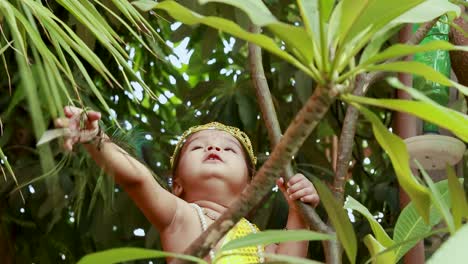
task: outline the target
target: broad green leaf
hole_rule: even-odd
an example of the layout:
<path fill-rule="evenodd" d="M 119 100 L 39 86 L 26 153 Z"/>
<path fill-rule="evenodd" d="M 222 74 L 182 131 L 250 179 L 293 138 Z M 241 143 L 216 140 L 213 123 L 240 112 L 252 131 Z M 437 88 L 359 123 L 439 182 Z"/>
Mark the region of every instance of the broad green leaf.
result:
<path fill-rule="evenodd" d="M 283 263 L 302 264 L 323 264 L 323 262 L 322 262 L 311 260 L 304 258 L 294 257 L 292 256 L 279 254 L 265 253 L 265 257 L 270 261 L 273 263 Z"/>
<path fill-rule="evenodd" d="M 445 242 L 442 245 L 432 256 L 427 262 L 429 264 L 438 264 L 451 263 L 455 264 L 462 263 L 466 263 L 468 256 L 468 250 L 466 250 L 466 246 L 468 243 L 468 224 L 465 224 L 456 234 L 452 236 Z"/>
<path fill-rule="evenodd" d="M 393 237 L 395 244 L 399 244 L 412 238 L 422 238 L 431 232 L 432 227 L 439 223 L 441 220 L 441 215 L 434 205 L 431 204 L 429 224 L 426 224 L 422 218 L 418 213 L 413 202 L 410 202 L 402 211 L 396 222 Z M 448 185 L 447 179 L 434 184 L 440 193 L 444 203 L 450 205 Z M 420 239 L 418 239 L 399 246 L 394 250 L 397 258 L 396 262 L 407 253 Z"/>
<path fill-rule="evenodd" d="M 306 241 L 327 240 L 331 240 L 335 238 L 330 235 L 307 230 L 266 230 L 261 232 L 253 234 L 248 235 L 243 237 L 229 242 L 220 249 L 223 250 L 230 250 L 238 248 L 251 246 L 256 245 L 267 245 L 275 243 L 279 243 L 291 241 Z"/>
<path fill-rule="evenodd" d="M 352 100 L 347 100 L 354 106 L 371 122 L 374 134 L 379 143 L 389 156 L 401 187 L 406 191 L 415 205 L 418 211 L 427 223 L 429 219 L 430 195 L 429 191 L 416 180 L 411 171 L 409 164 L 409 155 L 405 144 L 402 139 L 392 133 L 385 127 L 377 116 L 369 110 L 358 104 L 359 102 Z"/>
<path fill-rule="evenodd" d="M 382 227 L 377 221 L 367 208 L 352 197 L 351 196 L 347 196 L 344 206 L 345 209 L 351 209 L 357 211 L 363 215 L 368 221 L 375 236 L 380 245 L 385 248 L 389 247 L 393 245 L 393 241 L 388 235 Z"/>
<path fill-rule="evenodd" d="M 333 11 L 330 20 L 330 24 L 328 34 L 328 38 L 331 43 L 335 46 L 346 36 L 350 29 L 353 24 L 365 9 L 369 3 L 370 0 L 362 0 L 356 1 L 348 0 L 344 0 L 339 2 Z"/>
<path fill-rule="evenodd" d="M 295 58 L 278 47 L 273 39 L 261 34 L 254 34 L 246 31 L 233 22 L 222 18 L 214 17 L 205 17 L 190 10 L 173 1 L 165 1 L 157 4 L 154 8 L 164 10 L 174 18 L 186 24 L 191 25 L 201 23 L 218 29 L 245 40 L 249 41 L 258 45 L 287 61 L 305 72 L 316 79 L 317 79 L 317 75 L 312 72 L 308 68 Z"/>
<path fill-rule="evenodd" d="M 453 110 L 432 103 L 408 100 L 394 99 L 378 99 L 356 96 L 347 94 L 342 96 L 343 100 L 363 104 L 370 105 L 408 113 L 447 129 L 451 131 L 463 140 L 463 141 L 468 142 L 468 120 L 467 116 Z"/>
<path fill-rule="evenodd" d="M 439 211 L 444 219 L 447 226 L 449 230 L 452 235 L 455 233 L 455 227 L 453 219 L 453 217 L 450 213 L 449 206 L 446 205 L 443 201 L 440 193 L 436 187 L 432 179 L 431 178 L 422 166 L 417 160 L 414 161 L 417 166 L 418 166 L 419 170 L 430 190 L 432 195 L 432 199 L 433 203 L 435 206 Z"/>
<path fill-rule="evenodd" d="M 249 17 L 254 24 L 263 27 L 273 23 L 277 23 L 278 21 L 269 10 L 265 4 L 260 0 L 245 0 L 241 1 L 233 0 L 198 0 L 200 4 L 212 3 L 213 2 L 222 3 L 226 4 L 231 5 L 244 11 Z"/>
<path fill-rule="evenodd" d="M 426 22 L 441 16 L 448 13 L 453 17 L 459 17 L 461 10 L 457 5 L 445 0 L 425 0 L 417 6 L 406 12 L 401 15 L 390 23 L 392 26 L 395 25 L 407 23 L 421 23 Z"/>
<path fill-rule="evenodd" d="M 359 67 L 366 61 L 370 58 L 377 54 L 381 48 L 383 44 L 396 34 L 399 30 L 399 28 L 393 28 L 391 29 L 381 33 L 376 33 L 371 40 L 366 46 L 363 51 L 360 58 L 358 67 Z"/>
<path fill-rule="evenodd" d="M 135 6 L 139 9 L 144 12 L 147 12 L 153 10 L 158 4 L 158 2 L 150 0 L 138 0 L 136 1 L 132 1 L 131 4 Z"/>
<path fill-rule="evenodd" d="M 207 264 L 207 262 L 202 259 L 186 255 L 179 254 L 155 250 L 136 248 L 120 248 L 112 249 L 90 254 L 87 255 L 78 261 L 78 264 L 94 264 L 98 263 L 102 264 L 113 263 L 118 263 L 128 261 L 145 259 L 152 258 L 160 258 L 169 257 L 182 259 L 192 261 L 198 263 Z"/>
<path fill-rule="evenodd" d="M 356 260 L 357 250 L 357 242 L 355 233 L 352 225 L 345 211 L 335 198 L 326 185 L 319 180 L 314 179 L 313 182 L 318 192 L 322 202 L 320 203 L 324 206 L 328 216 L 333 226 L 336 231 L 338 238 L 344 249 L 351 263 L 354 264 Z"/>
<path fill-rule="evenodd" d="M 381 252 L 385 250 L 386 248 L 379 241 L 375 239 L 372 235 L 369 234 L 364 237 L 364 242 L 373 258 L 372 264 L 391 264 L 395 263 L 395 256 L 394 251 L 391 251 L 379 254 Z"/>
<path fill-rule="evenodd" d="M 418 75 L 422 76 L 428 80 L 450 87 L 453 86 L 459 90 L 459 91 L 468 96 L 468 87 L 462 85 L 449 79 L 441 73 L 437 71 L 431 67 L 422 63 L 414 61 L 398 61 L 400 62 L 395 62 L 376 65 L 368 66 L 364 68 L 370 71 L 379 71 L 402 72 L 409 73 Z"/>
<path fill-rule="evenodd" d="M 468 217 L 468 205 L 463 187 L 457 177 L 455 171 L 451 166 L 447 165 L 446 170 L 447 175 L 448 179 L 448 183 L 450 192 L 450 197 L 452 208 L 452 212 L 456 231 L 461 227 L 464 218 Z"/>
<path fill-rule="evenodd" d="M 456 46 L 446 41 L 440 40 L 435 40 L 424 44 L 416 45 L 397 44 L 392 46 L 388 48 L 382 52 L 370 58 L 362 64 L 363 66 L 372 64 L 380 62 L 391 58 L 395 58 L 412 54 L 436 50 L 457 50 L 468 51 L 468 47 L 464 46 Z"/>

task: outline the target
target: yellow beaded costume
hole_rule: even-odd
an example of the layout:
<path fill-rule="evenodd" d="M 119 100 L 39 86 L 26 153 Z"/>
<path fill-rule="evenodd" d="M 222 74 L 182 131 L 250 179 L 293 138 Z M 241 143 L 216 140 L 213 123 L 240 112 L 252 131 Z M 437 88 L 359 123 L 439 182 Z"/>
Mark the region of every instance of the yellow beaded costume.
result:
<path fill-rule="evenodd" d="M 230 250 L 223 251 L 215 257 L 216 261 L 216 264 L 223 264 L 240 263 L 244 264 L 257 263 L 264 263 L 264 245 L 259 245 L 257 246 L 253 246 Z M 223 244 L 223 246 L 228 242 L 245 236 L 249 234 L 258 232 L 259 230 L 256 226 L 244 218 L 242 218 L 226 235 Z"/>
<path fill-rule="evenodd" d="M 264 245 L 258 245 L 256 246 L 244 247 L 231 250 L 226 250 L 219 253 L 215 254 L 213 250 L 210 250 L 209 255 L 212 262 L 218 264 L 239 264 L 264 263 Z M 225 236 L 223 243 L 221 247 L 225 245 L 229 242 L 236 239 L 243 237 L 250 234 L 259 232 L 259 229 L 255 225 L 251 223 L 246 219 L 242 218 Z M 196 209 L 200 221 L 201 227 L 203 232 L 208 228 L 203 209 L 195 203 L 192 203 L 191 206 Z"/>

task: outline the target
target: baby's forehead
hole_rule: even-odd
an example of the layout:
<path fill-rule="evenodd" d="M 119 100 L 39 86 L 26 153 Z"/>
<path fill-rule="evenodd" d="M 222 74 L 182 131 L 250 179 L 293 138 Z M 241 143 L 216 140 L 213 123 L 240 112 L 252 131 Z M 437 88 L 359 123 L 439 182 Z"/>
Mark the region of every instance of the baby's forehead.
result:
<path fill-rule="evenodd" d="M 227 142 L 231 142 L 239 146 L 241 146 L 239 141 L 233 136 L 229 133 L 221 130 L 211 129 L 209 129 L 205 130 L 199 131 L 189 136 L 185 144 L 190 143 L 196 141 L 205 141 L 218 140 L 222 140 Z"/>

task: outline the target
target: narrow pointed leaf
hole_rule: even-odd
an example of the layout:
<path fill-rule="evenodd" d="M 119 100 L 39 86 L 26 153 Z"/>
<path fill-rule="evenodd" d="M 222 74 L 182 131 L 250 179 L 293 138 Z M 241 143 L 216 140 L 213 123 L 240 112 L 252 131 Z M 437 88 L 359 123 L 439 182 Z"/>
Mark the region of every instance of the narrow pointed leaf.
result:
<path fill-rule="evenodd" d="M 364 242 L 370 253 L 373 258 L 372 264 L 391 264 L 395 263 L 395 256 L 394 251 L 391 251 L 380 254 L 378 254 L 386 249 L 386 247 L 382 245 L 379 241 L 372 236 L 372 235 L 369 234 L 364 237 Z"/>
<path fill-rule="evenodd" d="M 388 235 L 383 228 L 365 206 L 364 206 L 352 197 L 350 196 L 349 195 L 346 199 L 344 206 L 345 209 L 351 209 L 357 211 L 363 215 L 368 221 L 375 236 L 380 245 L 381 245 L 385 248 L 389 247 L 393 245 L 393 241 Z"/>
<path fill-rule="evenodd" d="M 362 64 L 364 65 L 368 65 L 384 61 L 391 58 L 395 58 L 412 54 L 423 52 L 438 50 L 455 50 L 468 51 L 468 47 L 464 46 L 456 46 L 446 41 L 442 40 L 435 40 L 424 44 L 416 45 L 396 44 L 388 48 L 382 52 L 370 58 Z"/>
<path fill-rule="evenodd" d="M 86 255 L 82 259 L 78 261 L 78 264 L 93 264 L 97 263 L 104 264 L 118 263 L 128 261 L 145 259 L 152 258 L 160 258 L 169 257 L 182 259 L 192 261 L 198 263 L 207 264 L 207 262 L 201 259 L 191 256 L 173 253 L 156 250 L 143 249 L 139 248 L 116 248 Z"/>
<path fill-rule="evenodd" d="M 444 203 L 443 202 L 440 192 L 439 192 L 430 176 L 428 174 L 417 160 L 415 160 L 416 165 L 418 166 L 419 170 L 430 190 L 432 195 L 432 200 L 435 206 L 439 211 L 445 221 L 446 224 L 449 230 L 452 235 L 455 233 L 455 228 L 454 224 L 453 217 L 450 213 L 449 207 Z"/>
<path fill-rule="evenodd" d="M 342 95 L 343 100 L 363 104 L 370 105 L 408 113 L 447 129 L 451 131 L 465 142 L 468 142 L 468 118 L 467 116 L 448 108 L 443 107 L 434 103 L 422 102 L 418 101 L 395 99 L 377 99 L 357 96 L 346 94 L 348 95 Z"/>
<path fill-rule="evenodd" d="M 333 225 L 333 226 L 336 231 L 339 241 L 341 242 L 350 262 L 354 264 L 356 260 L 357 250 L 357 242 L 355 233 L 352 225 L 347 214 L 343 208 L 334 197 L 326 185 L 319 180 L 314 180 L 313 182 L 321 198 L 322 204 L 324 206 L 328 216 Z"/>
<path fill-rule="evenodd" d="M 13 41 L 11 41 L 7 43 L 4 47 L 0 48 L 0 55 L 2 55 L 4 51 L 8 49 L 11 45 Z"/>
<path fill-rule="evenodd" d="M 62 137 L 69 133 L 69 129 L 67 128 L 64 128 L 60 129 L 53 129 L 45 131 L 44 133 L 38 141 L 36 145 L 37 146 L 39 146 L 48 142 L 56 138 Z"/>
<path fill-rule="evenodd" d="M 379 71 L 402 72 L 409 73 L 422 76 L 428 80 L 441 84 L 448 87 L 453 86 L 459 90 L 459 91 L 468 96 L 468 87 L 462 85 L 449 79 L 441 73 L 437 71 L 431 67 L 425 64 L 419 62 L 413 61 L 401 61 L 397 62 L 387 63 L 383 64 L 364 67 L 370 71 Z"/>
<path fill-rule="evenodd" d="M 241 238 L 231 241 L 222 247 L 222 250 L 230 250 L 238 248 L 251 246 L 258 245 L 267 245 L 275 243 L 279 243 L 291 241 L 306 241 L 329 240 L 334 239 L 334 237 L 327 234 L 318 233 L 313 231 L 305 230 L 266 230 L 261 232 L 253 234 L 250 234 Z"/>
<path fill-rule="evenodd" d="M 463 220 L 464 218 L 468 217 L 468 204 L 466 198 L 465 192 L 452 166 L 447 165 L 446 172 L 447 172 L 448 182 L 450 193 L 450 198 L 452 206 L 452 213 L 456 231 L 462 226 Z"/>
<path fill-rule="evenodd" d="M 396 174 L 401 187 L 406 191 L 415 205 L 418 211 L 427 223 L 429 220 L 430 192 L 416 180 L 411 171 L 409 163 L 409 155 L 405 144 L 402 139 L 392 133 L 385 127 L 377 116 L 369 110 L 358 104 L 354 101 L 352 105 L 359 109 L 360 112 L 365 116 L 367 120 L 371 122 L 374 134 L 379 143 L 389 156 Z"/>

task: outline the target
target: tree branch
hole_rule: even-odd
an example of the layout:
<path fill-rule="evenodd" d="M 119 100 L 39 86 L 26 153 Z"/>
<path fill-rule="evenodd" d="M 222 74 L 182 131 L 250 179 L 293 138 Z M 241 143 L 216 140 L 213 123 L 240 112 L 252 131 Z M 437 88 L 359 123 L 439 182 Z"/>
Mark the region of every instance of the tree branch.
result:
<path fill-rule="evenodd" d="M 262 56 L 260 47 L 252 43 L 248 43 L 249 51 L 249 59 L 251 75 L 256 92 L 257 98 L 265 124 L 267 128 L 271 149 L 274 149 L 279 142 L 282 136 L 280 127 L 270 91 L 266 79 L 262 62 Z M 306 220 L 307 224 L 314 228 L 315 230 L 326 233 L 334 233 L 332 229 L 322 221 L 320 217 L 312 206 L 296 200 L 296 204 L 300 209 L 303 219 Z M 288 162 L 284 169 L 284 177 L 286 183 L 294 174 L 294 173 L 290 162 Z M 260 33 L 260 28 L 255 25 L 251 25 L 250 32 L 255 33 Z"/>

